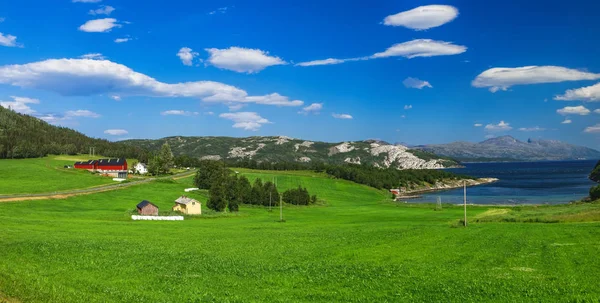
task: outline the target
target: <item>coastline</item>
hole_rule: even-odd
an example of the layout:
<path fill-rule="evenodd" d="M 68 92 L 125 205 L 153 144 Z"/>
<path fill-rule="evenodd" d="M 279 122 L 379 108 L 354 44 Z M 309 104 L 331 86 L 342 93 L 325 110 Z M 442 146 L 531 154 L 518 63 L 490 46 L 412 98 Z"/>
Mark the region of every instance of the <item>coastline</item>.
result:
<path fill-rule="evenodd" d="M 418 198 L 420 194 L 447 190 L 459 188 L 463 188 L 463 182 L 467 181 L 466 182 L 466 186 L 469 187 L 494 183 L 500 180 L 497 178 L 480 178 L 476 179 L 472 179 L 454 180 L 451 182 L 445 182 L 436 184 L 432 187 L 410 190 L 401 192 L 399 195 L 396 195 L 395 200 L 404 199 L 409 199 Z"/>

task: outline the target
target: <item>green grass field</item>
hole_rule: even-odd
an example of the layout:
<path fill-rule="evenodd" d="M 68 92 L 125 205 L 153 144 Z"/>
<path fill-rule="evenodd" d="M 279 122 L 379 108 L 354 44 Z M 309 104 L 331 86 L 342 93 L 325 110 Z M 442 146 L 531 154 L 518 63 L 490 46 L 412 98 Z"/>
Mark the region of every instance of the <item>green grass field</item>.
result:
<path fill-rule="evenodd" d="M 0 195 L 19 194 L 28 194 L 52 192 L 85 188 L 101 185 L 115 183 L 111 178 L 94 175 L 85 170 L 71 169 L 65 169 L 63 165 L 73 165 L 75 161 L 87 160 L 87 156 L 52 156 L 44 158 L 28 159 L 0 160 Z"/>
<path fill-rule="evenodd" d="M 458 221 L 462 216 L 462 207 L 448 207 L 436 212 L 433 206 L 392 203 L 387 192 L 309 172 L 269 172 L 238 169 L 249 178 L 277 179 L 280 190 L 301 185 L 319 196 L 324 204 L 310 207 L 284 206 L 285 223 L 279 223 L 279 209 L 243 206 L 238 214 L 216 214 L 209 212 L 199 217 L 186 217 L 185 221 L 131 221 L 130 216 L 139 200 L 147 199 L 158 205 L 163 215 L 169 213 L 174 200 L 191 184 L 192 177 L 173 181 L 157 181 L 120 190 L 64 199 L 0 203 L 0 298 L 26 302 L 319 302 L 524 302 L 598 302 L 600 297 L 600 225 L 593 216 L 583 222 L 563 223 L 528 223 L 501 218 L 548 218 L 557 214 L 598 212 L 600 204 L 590 204 L 566 211 L 571 206 L 513 209 L 469 207 L 469 228 L 458 227 Z M 195 192 L 187 194 L 206 202 L 207 192 Z"/>

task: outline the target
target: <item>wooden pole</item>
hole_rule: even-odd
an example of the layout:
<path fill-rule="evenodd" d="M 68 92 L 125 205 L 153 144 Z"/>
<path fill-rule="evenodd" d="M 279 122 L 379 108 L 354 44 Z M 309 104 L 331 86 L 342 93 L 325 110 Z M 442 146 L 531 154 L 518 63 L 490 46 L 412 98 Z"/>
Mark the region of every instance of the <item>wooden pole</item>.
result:
<path fill-rule="evenodd" d="M 466 213 L 467 207 L 466 189 L 466 181 L 463 181 L 464 189 L 464 225 L 466 228 L 467 224 L 467 211 Z"/>

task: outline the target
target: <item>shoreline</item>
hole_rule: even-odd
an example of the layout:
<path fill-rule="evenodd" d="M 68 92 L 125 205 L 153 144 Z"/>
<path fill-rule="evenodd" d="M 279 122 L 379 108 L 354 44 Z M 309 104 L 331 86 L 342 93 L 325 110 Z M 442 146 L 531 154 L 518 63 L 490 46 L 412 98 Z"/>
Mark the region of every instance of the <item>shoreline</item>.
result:
<path fill-rule="evenodd" d="M 463 181 L 467 181 L 467 187 L 477 186 L 481 185 L 490 184 L 500 180 L 497 178 L 480 178 L 476 179 L 471 179 L 457 180 L 450 184 L 446 183 L 434 186 L 434 187 L 423 189 L 419 189 L 402 192 L 394 198 L 396 202 L 400 199 L 408 199 L 421 198 L 420 194 L 455 189 L 463 187 Z"/>

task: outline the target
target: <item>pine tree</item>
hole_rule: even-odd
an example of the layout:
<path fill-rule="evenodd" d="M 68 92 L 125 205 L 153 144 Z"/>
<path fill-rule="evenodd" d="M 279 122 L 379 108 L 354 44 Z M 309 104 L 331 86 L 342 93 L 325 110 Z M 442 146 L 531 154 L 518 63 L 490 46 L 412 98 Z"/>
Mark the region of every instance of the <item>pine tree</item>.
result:
<path fill-rule="evenodd" d="M 167 174 L 173 166 L 174 164 L 174 157 L 169 144 L 168 143 L 164 143 L 161 148 L 159 155 L 160 159 L 160 172 L 163 174 Z"/>
<path fill-rule="evenodd" d="M 207 203 L 207 207 L 218 212 L 224 211 L 227 206 L 227 198 L 226 183 L 224 178 L 219 178 L 213 182 L 209 190 L 209 195 L 210 195 L 209 199 Z"/>

